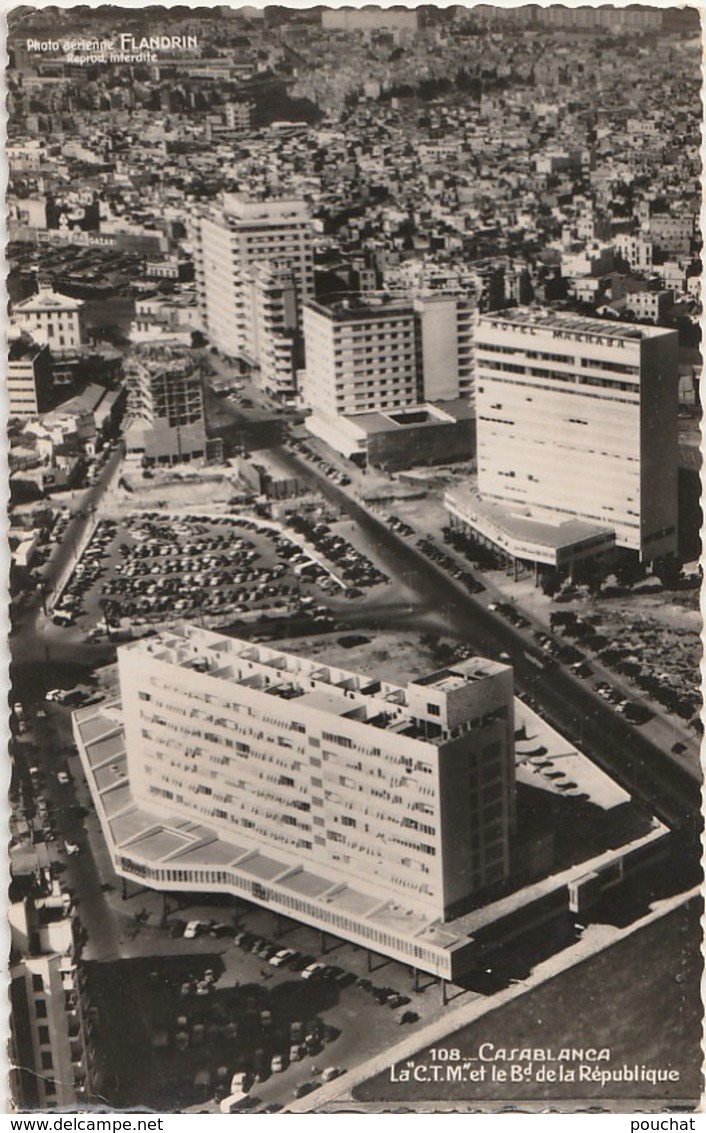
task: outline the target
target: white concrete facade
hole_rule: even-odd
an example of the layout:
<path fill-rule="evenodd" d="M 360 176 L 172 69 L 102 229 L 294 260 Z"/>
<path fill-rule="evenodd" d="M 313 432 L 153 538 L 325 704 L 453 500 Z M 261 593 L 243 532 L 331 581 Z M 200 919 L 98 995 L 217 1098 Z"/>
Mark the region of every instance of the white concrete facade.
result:
<path fill-rule="evenodd" d="M 182 631 L 119 649 L 119 667 L 130 783 L 137 805 L 206 823 L 250 848 L 273 851 L 293 869 L 311 868 L 328 876 L 332 885 L 358 882 L 382 900 L 396 898 L 442 920 L 474 893 L 502 880 L 509 872 L 509 834 L 514 820 L 513 677 L 509 667 L 478 658 L 399 687 L 187 625 Z"/>
<path fill-rule="evenodd" d="M 417 348 L 415 314 L 411 301 L 378 294 L 359 296 L 354 295 L 325 303 L 310 301 L 304 305 L 303 322 L 306 356 L 306 372 L 302 387 L 302 399 L 319 415 L 330 418 L 353 413 L 397 409 L 423 400 L 421 364 Z"/>
<path fill-rule="evenodd" d="M 18 945 L 23 942 L 28 954 L 10 965 L 11 997 L 14 1008 L 10 1040 L 11 1054 L 19 1056 L 14 1062 L 14 1072 L 19 1074 L 17 1100 L 29 1101 L 22 1089 L 22 1072 L 32 1074 L 31 1090 L 41 1111 L 76 1105 L 85 1092 L 88 1062 L 79 1001 L 78 976 L 71 922 L 68 917 L 37 926 L 34 909 L 30 913 L 32 925 L 28 925 L 28 910 L 24 901 L 9 906 L 9 919 L 13 942 Z M 33 928 L 34 948 L 30 947 L 29 927 Z"/>
<path fill-rule="evenodd" d="M 320 302 L 311 300 L 305 304 L 303 322 L 307 366 L 302 382 L 302 399 L 313 411 L 309 426 L 316 435 L 337 434 L 341 417 L 370 412 L 392 412 L 428 402 L 472 398 L 474 341 L 477 307 L 474 294 L 466 291 L 412 289 L 401 293 L 373 292 L 349 294 Z"/>
<path fill-rule="evenodd" d="M 195 261 L 196 282 L 203 328 L 213 345 L 234 358 L 242 357 L 258 364 L 259 352 L 253 357 L 254 344 L 262 350 L 262 338 L 257 339 L 253 323 L 253 289 L 255 283 L 251 269 L 263 264 L 290 269 L 294 280 L 298 310 L 314 289 L 313 246 L 313 226 L 306 203 L 299 200 L 248 201 L 235 194 L 224 194 L 221 206 L 196 218 Z"/>
<path fill-rule="evenodd" d="M 479 495 L 551 522 L 572 517 L 613 530 L 617 545 L 635 550 L 647 561 L 676 551 L 678 338 L 676 332 L 532 309 L 520 309 L 480 317 L 476 346 L 476 392 Z"/>
<path fill-rule="evenodd" d="M 45 393 L 50 388 L 52 371 L 50 354 L 47 346 L 28 343 L 24 347 L 18 341 L 10 351 L 7 366 L 8 417 L 30 420 L 38 416 L 40 409 L 40 393 L 43 386 Z"/>
<path fill-rule="evenodd" d="M 53 287 L 41 285 L 37 294 L 19 302 L 13 307 L 13 319 L 20 328 L 27 331 L 36 342 L 48 345 L 54 355 L 76 351 L 84 342 L 82 311 L 84 301 L 66 296 L 54 291 Z"/>

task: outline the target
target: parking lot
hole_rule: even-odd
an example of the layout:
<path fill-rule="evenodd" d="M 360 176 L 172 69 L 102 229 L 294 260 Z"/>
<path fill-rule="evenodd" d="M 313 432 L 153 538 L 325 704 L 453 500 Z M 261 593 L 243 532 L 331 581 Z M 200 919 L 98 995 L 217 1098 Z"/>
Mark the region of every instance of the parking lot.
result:
<path fill-rule="evenodd" d="M 372 954 L 369 960 L 367 951 L 294 922 L 281 920 L 266 910 L 239 902 L 234 917 L 233 903 L 190 904 L 173 912 L 174 898 L 169 898 L 170 912 L 166 920 L 157 915 L 155 895 L 144 894 L 152 912 L 142 917 L 143 894 L 136 893 L 125 907 L 133 909 L 135 944 L 141 956 L 121 964 L 121 985 L 100 973 L 93 996 L 101 1013 L 113 1012 L 132 987 L 141 1007 L 110 1031 L 119 1074 L 111 1104 L 145 1104 L 166 1110 L 192 1108 L 217 1113 L 236 1076 L 249 1094 L 242 1107 L 265 1112 L 317 1088 L 331 1072 L 341 1075 L 372 1053 L 385 1050 L 443 1011 L 439 987 L 428 977 L 419 977 L 419 991 L 410 969 Z M 289 953 L 282 963 L 273 962 L 285 948 Z M 197 933 L 185 940 L 184 931 Z M 307 966 L 318 966 L 307 975 Z"/>
<path fill-rule="evenodd" d="M 101 518 L 53 612 L 53 622 L 63 629 L 78 625 L 93 642 L 113 631 L 144 632 L 174 617 L 255 620 L 262 616 L 306 615 L 315 622 L 330 623 L 331 618 L 322 603 L 327 595 L 354 591 L 351 597 L 362 597 L 362 590 L 386 582 L 386 576 L 325 524 L 294 521 L 292 535 L 278 525 L 225 515 L 189 515 L 174 517 L 157 511 L 134 512 L 121 520 Z"/>
<path fill-rule="evenodd" d="M 318 580 L 328 581 L 328 571 L 315 563 L 305 578 L 296 570 L 301 549 L 286 536 L 252 521 L 220 517 L 197 517 L 171 518 L 159 512 L 132 513 L 124 523 L 102 518 L 54 610 L 54 622 L 62 626 L 77 623 L 90 630 L 91 640 L 128 622 L 130 629 L 159 624 L 170 616 L 239 615 L 273 609 L 284 613 L 300 611 L 312 606 Z"/>

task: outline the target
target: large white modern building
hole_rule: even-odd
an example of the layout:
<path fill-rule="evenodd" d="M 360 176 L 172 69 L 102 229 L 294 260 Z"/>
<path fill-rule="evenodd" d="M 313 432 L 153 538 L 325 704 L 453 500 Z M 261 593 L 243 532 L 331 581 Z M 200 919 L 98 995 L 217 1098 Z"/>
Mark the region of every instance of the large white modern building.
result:
<path fill-rule="evenodd" d="M 510 836 L 514 823 L 515 787 L 512 670 L 496 661 L 474 658 L 400 686 L 188 625 L 118 649 L 122 711 L 120 717 L 76 715 L 73 725 L 117 871 L 159 889 L 228 891 L 439 975 L 451 975 L 455 951 L 471 944 L 444 932 L 444 924 L 508 878 L 510 867 Z"/>
<path fill-rule="evenodd" d="M 676 332 L 534 309 L 518 309 L 480 317 L 476 340 L 476 384 L 478 492 L 457 488 L 447 494 L 446 503 L 453 522 L 489 539 L 513 557 L 558 565 L 556 547 L 564 547 L 564 566 L 575 559 L 567 545 L 574 541 L 581 555 L 607 549 L 611 542 L 638 552 L 645 562 L 677 551 L 677 443 L 678 337 Z M 565 525 L 579 523 L 579 528 L 571 534 Z"/>
<path fill-rule="evenodd" d="M 288 338 L 297 324 L 301 303 L 314 292 L 313 229 L 308 207 L 301 199 L 249 200 L 235 194 L 225 193 L 220 205 L 196 217 L 195 246 L 195 273 L 202 325 L 212 344 L 231 357 L 243 359 L 257 367 L 263 359 L 266 369 L 276 348 L 270 339 Z M 292 385 L 293 375 L 283 384 L 281 367 L 275 367 L 276 385 Z M 262 265 L 267 265 L 268 271 L 279 275 L 268 280 L 262 272 Z M 270 389 L 270 371 L 261 380 Z M 292 312 L 292 285 L 295 308 Z"/>
<path fill-rule="evenodd" d="M 348 293 L 319 301 L 310 300 L 304 305 L 303 320 L 306 366 L 301 385 L 301 398 L 313 411 L 306 424 L 310 431 L 346 455 L 353 455 L 350 436 L 364 433 L 369 414 L 399 414 L 429 402 L 449 402 L 472 397 L 474 327 L 477 311 L 474 294 L 461 290 L 410 290 L 403 292 Z"/>

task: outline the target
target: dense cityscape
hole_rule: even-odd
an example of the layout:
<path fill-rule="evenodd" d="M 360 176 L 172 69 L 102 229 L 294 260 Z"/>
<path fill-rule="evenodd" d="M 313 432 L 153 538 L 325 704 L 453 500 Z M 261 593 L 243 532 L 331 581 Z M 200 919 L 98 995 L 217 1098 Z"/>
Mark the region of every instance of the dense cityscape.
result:
<path fill-rule="evenodd" d="M 701 40 L 697 8 L 480 6 L 437 8 L 16 8 L 8 16 L 7 116 L 8 420 L 10 579 L 10 1105 L 17 1111 L 142 1107 L 155 1112 L 310 1112 L 400 1104 L 471 1110 L 503 1104 L 695 1109 L 701 1095 L 700 696 Z"/>

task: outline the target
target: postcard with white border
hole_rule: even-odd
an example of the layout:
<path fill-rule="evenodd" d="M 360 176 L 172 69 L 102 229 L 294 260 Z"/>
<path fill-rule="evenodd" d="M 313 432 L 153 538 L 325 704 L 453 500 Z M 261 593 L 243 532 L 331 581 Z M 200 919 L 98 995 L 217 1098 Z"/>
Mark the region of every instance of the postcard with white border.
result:
<path fill-rule="evenodd" d="M 692 1114 L 702 1095 L 700 398 L 702 33 L 697 5 L 619 6 L 17 6 L 6 10 L 7 497 L 10 564 L 9 1108 L 15 1113 L 142 1110 L 153 1114 L 586 1111 Z"/>

